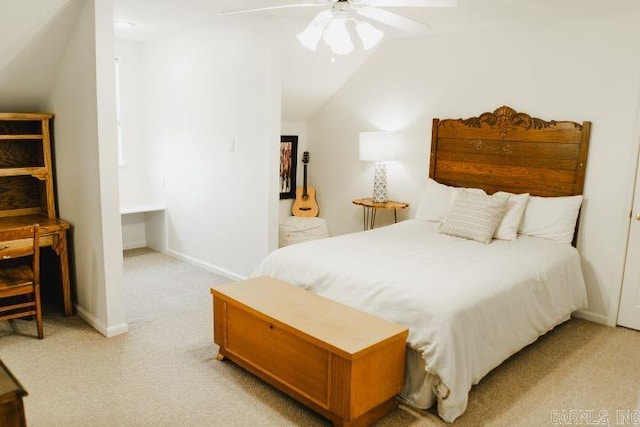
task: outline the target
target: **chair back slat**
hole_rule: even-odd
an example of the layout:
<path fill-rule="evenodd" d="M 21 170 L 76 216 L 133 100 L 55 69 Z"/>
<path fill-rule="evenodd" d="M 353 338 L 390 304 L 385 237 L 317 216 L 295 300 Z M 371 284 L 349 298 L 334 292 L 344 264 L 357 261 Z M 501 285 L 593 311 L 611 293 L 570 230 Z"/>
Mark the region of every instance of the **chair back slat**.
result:
<path fill-rule="evenodd" d="M 10 320 L 35 315 L 36 319 L 38 338 L 43 339 L 43 331 L 39 284 L 39 225 L 35 225 L 0 231 L 0 320 Z M 14 261 L 27 256 L 32 260 L 26 266 L 24 261 Z M 26 302 L 15 301 L 18 299 L 27 298 Z"/>

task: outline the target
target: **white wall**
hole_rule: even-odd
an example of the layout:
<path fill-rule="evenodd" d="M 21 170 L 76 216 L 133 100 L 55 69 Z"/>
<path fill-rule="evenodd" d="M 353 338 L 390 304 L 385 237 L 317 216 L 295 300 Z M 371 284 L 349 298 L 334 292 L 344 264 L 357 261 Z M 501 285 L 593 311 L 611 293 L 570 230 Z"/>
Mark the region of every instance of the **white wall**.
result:
<path fill-rule="evenodd" d="M 120 124 L 124 150 L 124 162 L 119 168 L 120 194 L 120 207 L 125 209 L 158 204 L 157 195 L 152 192 L 147 162 L 149 149 L 145 143 L 143 136 L 143 116 L 144 104 L 142 86 L 144 77 L 142 73 L 142 43 L 120 40 L 116 40 L 116 56 L 119 62 L 120 76 Z"/>
<path fill-rule="evenodd" d="M 116 39 L 116 55 L 119 67 L 120 121 L 124 163 L 119 165 L 119 191 L 121 211 L 147 211 L 164 206 L 161 193 L 161 186 L 159 182 L 152 183 L 149 164 L 149 153 L 155 149 L 153 141 L 147 141 L 144 137 L 144 121 L 145 98 L 143 92 L 144 81 L 143 66 L 143 43 Z M 149 246 L 164 252 L 164 228 L 162 211 L 122 215 L 122 237 L 124 250 Z M 159 218 L 158 227 L 151 227 L 151 222 Z M 158 241 L 158 245 L 149 244 L 154 239 Z"/>
<path fill-rule="evenodd" d="M 153 147 L 149 152 L 149 165 L 152 176 L 152 187 L 159 187 L 167 209 L 168 235 L 168 253 L 234 278 L 248 276 L 268 252 L 277 247 L 279 206 L 278 199 L 278 172 L 280 129 L 280 54 L 274 43 L 274 30 L 263 20 L 243 17 L 237 19 L 213 20 L 210 27 L 146 44 L 143 53 L 145 118 L 144 125 L 146 143 Z M 229 149 L 233 140 L 234 150 Z"/>
<path fill-rule="evenodd" d="M 146 225 L 146 214 L 142 212 L 136 213 L 121 215 L 122 238 L 124 250 L 140 248 L 144 248 L 147 247 Z"/>
<path fill-rule="evenodd" d="M 110 0 L 87 0 L 80 2 L 79 16 L 60 62 L 46 106 L 47 110 L 55 113 L 55 155 L 57 178 L 57 192 L 60 216 L 72 224 L 70 243 L 75 281 L 78 313 L 104 335 L 110 336 L 125 332 L 127 328 L 123 314 L 120 224 L 117 195 L 117 166 L 115 128 L 115 88 L 113 62 L 113 31 Z"/>
<path fill-rule="evenodd" d="M 113 7 L 112 0 L 94 0 L 94 5 L 96 51 L 95 55 L 96 69 L 97 112 L 101 208 L 105 279 L 105 301 L 107 312 L 106 335 L 111 336 L 123 333 L 128 330 L 124 314 L 124 296 L 122 262 L 122 247 L 118 184 L 118 161 L 116 99 L 116 87 L 114 61 L 115 51 L 113 21 Z"/>
<path fill-rule="evenodd" d="M 280 43 L 283 48 L 283 64 L 287 64 L 282 68 L 282 119 L 286 122 L 306 122 L 321 108 L 328 96 L 336 91 L 349 77 L 356 70 L 367 60 L 375 49 L 367 51 L 358 45 L 349 55 L 333 55 L 330 48 L 321 40 L 316 51 L 312 51 L 302 46 L 295 36 L 305 29 L 313 14 L 300 20 L 293 20 L 283 19 L 279 20 L 280 30 Z"/>
<path fill-rule="evenodd" d="M 19 2 L 0 0 L 0 53 L 0 111 L 42 111 L 63 51 L 77 18 L 79 0 L 52 0 L 44 2 L 40 0 L 23 0 Z"/>
<path fill-rule="evenodd" d="M 283 122 L 281 125 L 281 135 L 291 135 L 298 136 L 297 161 L 297 177 L 296 187 L 302 185 L 303 179 L 303 171 L 302 154 L 308 150 L 307 135 L 307 128 L 308 126 L 306 122 Z M 292 215 L 291 211 L 294 199 L 285 199 L 280 200 L 279 209 L 279 216 L 280 220 Z M 310 181 L 308 184 L 313 185 Z"/>
<path fill-rule="evenodd" d="M 638 145 L 638 103 L 640 92 L 640 28 L 637 24 L 640 16 L 633 14 L 570 22 L 539 28 L 480 30 L 466 33 L 444 34 L 386 42 L 325 105 L 309 123 L 309 148 L 315 154 L 310 176 L 321 189 L 318 199 L 333 235 L 357 231 L 362 227 L 362 212 L 351 205 L 351 199 L 371 193 L 372 166 L 358 160 L 358 132 L 381 130 L 400 132 L 402 159 L 389 167 L 390 198 L 411 202 L 411 217 L 414 213 L 427 177 L 432 118 L 471 117 L 505 104 L 544 119 L 590 120 L 593 124 L 578 247 L 583 256 L 583 268 L 588 287 L 589 309 L 582 314 L 596 321 L 615 323 L 631 202 L 635 162 Z"/>

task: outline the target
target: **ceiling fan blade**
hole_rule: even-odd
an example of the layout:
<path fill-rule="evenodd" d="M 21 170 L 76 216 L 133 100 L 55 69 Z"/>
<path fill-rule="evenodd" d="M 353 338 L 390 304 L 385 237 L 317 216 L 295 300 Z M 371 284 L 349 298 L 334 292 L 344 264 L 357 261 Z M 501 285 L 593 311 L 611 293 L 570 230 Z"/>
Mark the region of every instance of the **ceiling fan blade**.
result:
<path fill-rule="evenodd" d="M 457 0 L 359 0 L 358 3 L 364 6 L 383 7 L 457 7 Z"/>
<path fill-rule="evenodd" d="M 421 34 L 425 32 L 430 28 L 428 25 L 385 10 L 373 7 L 363 7 L 357 10 L 358 13 L 363 16 L 370 19 L 398 29 L 405 32 L 417 34 Z"/>
<path fill-rule="evenodd" d="M 329 3 L 322 1 L 324 2 L 308 2 L 292 4 L 273 6 L 257 8 L 225 11 L 220 12 L 220 14 L 225 15 L 229 15 L 247 13 L 257 12 L 282 9 L 304 7 L 318 7 L 325 6 Z"/>

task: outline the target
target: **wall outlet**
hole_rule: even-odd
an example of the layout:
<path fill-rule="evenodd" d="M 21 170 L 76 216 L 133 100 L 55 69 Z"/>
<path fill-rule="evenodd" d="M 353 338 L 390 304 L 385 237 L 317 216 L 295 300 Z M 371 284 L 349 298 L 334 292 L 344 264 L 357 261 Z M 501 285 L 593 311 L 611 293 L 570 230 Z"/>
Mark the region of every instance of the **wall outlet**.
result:
<path fill-rule="evenodd" d="M 231 137 L 228 143 L 228 151 L 231 153 L 235 152 L 235 139 Z"/>

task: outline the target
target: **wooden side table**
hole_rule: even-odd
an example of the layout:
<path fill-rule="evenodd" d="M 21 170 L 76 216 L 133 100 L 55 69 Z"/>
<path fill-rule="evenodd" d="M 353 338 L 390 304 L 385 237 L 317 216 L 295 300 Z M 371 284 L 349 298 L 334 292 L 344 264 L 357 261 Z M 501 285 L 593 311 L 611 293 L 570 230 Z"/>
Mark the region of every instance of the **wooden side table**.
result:
<path fill-rule="evenodd" d="M 0 426 L 7 427 L 22 427 L 26 426 L 26 420 L 22 398 L 28 394 L 17 380 L 0 360 Z"/>
<path fill-rule="evenodd" d="M 398 209 L 402 210 L 408 208 L 409 204 L 405 202 L 390 201 L 382 202 L 373 202 L 372 198 L 362 198 L 351 201 L 355 205 L 363 207 L 363 216 L 364 230 L 368 230 L 373 229 L 375 225 L 376 213 L 378 209 L 393 209 L 394 215 L 394 222 L 397 223 L 397 211 Z"/>

